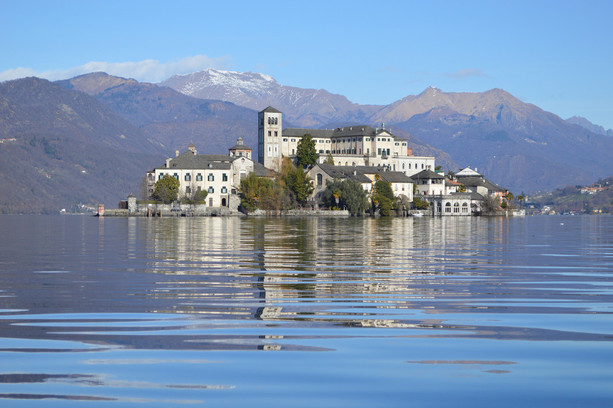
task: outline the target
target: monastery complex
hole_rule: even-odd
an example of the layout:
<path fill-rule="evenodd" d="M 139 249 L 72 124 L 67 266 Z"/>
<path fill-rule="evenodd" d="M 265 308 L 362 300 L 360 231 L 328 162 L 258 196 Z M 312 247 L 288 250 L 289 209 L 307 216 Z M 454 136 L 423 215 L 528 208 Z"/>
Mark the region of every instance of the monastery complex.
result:
<path fill-rule="evenodd" d="M 282 158 L 287 157 L 295 162 L 300 140 L 308 134 L 312 137 L 319 157 L 316 165 L 307 170 L 307 174 L 315 187 L 310 200 L 314 208 L 318 206 L 318 196 L 325 188 L 327 182 L 337 179 L 351 179 L 359 182 L 365 190 L 370 193 L 376 180 L 382 179 L 389 182 L 395 196 L 402 199 L 404 203 L 411 203 L 416 195 L 429 203 L 428 214 L 437 215 L 465 216 L 480 213 L 482 200 L 488 195 L 502 198 L 508 191 L 486 180 L 475 170 L 468 168 L 459 171 L 453 179 L 446 178 L 443 174 L 435 171 L 435 158 L 427 156 L 414 156 L 407 140 L 396 136 L 382 124 L 379 129 L 364 125 L 341 127 L 334 129 L 319 129 L 283 128 L 283 114 L 272 106 L 258 112 L 258 140 L 257 161 L 252 154 L 252 150 L 239 138 L 227 155 L 200 154 L 194 144 L 190 144 L 187 150 L 181 154 L 177 151 L 175 157 L 168 158 L 164 164 L 148 172 L 146 177 L 148 194 L 152 195 L 157 181 L 168 175 L 180 181 L 179 198 L 190 198 L 202 190 L 207 192 L 205 206 L 210 210 L 217 209 L 223 212 L 238 211 L 240 203 L 239 192 L 241 180 L 252 172 L 261 177 L 274 177 L 281 169 Z"/>

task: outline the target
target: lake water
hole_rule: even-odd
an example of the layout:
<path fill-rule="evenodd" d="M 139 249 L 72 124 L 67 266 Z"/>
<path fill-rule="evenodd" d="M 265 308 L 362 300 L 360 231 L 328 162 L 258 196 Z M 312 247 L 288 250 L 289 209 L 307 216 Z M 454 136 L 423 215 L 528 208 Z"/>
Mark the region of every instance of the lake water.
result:
<path fill-rule="evenodd" d="M 437 218 L 382 219 L 210 218 L 156 219 L 61 216 L 0 216 L 0 407 L 161 407 L 189 405 L 220 407 L 613 407 L 613 217 Z"/>

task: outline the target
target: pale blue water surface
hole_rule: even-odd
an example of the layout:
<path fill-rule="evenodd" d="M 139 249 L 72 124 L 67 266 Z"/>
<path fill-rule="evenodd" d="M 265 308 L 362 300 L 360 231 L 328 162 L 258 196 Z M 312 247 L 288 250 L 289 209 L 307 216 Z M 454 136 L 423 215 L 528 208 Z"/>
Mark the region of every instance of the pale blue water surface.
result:
<path fill-rule="evenodd" d="M 613 407 L 613 217 L 444 218 L 395 219 L 239 218 L 103 218 L 72 216 L 0 216 L 0 407 L 162 407 L 188 405 L 222 407 Z"/>

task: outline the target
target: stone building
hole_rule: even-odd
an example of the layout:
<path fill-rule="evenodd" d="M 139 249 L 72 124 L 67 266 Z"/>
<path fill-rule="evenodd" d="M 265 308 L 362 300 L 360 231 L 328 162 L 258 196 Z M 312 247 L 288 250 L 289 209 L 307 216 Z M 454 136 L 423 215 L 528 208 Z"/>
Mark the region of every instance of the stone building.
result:
<path fill-rule="evenodd" d="M 434 157 L 418 156 L 413 156 L 407 140 L 393 135 L 383 124 L 379 129 L 364 125 L 339 127 L 335 129 L 316 129 L 292 128 L 282 129 L 282 112 L 270 106 L 258 113 L 258 161 L 266 167 L 275 171 L 280 171 L 282 157 L 287 157 L 295 159 L 299 142 L 307 134 L 311 135 L 315 144 L 315 148 L 319 155 L 319 163 L 323 163 L 330 155 L 336 166 L 367 166 L 384 167 L 391 171 L 398 171 L 410 176 L 424 169 L 434 170 Z"/>
<path fill-rule="evenodd" d="M 191 199 L 200 191 L 207 191 L 206 204 L 210 207 L 230 207 L 231 203 L 238 202 L 237 198 L 241 179 L 245 177 L 250 173 L 255 171 L 259 176 L 267 176 L 268 172 L 261 164 L 253 162 L 251 158 L 251 149 L 243 145 L 240 137 L 236 145 L 229 149 L 229 155 L 198 154 L 194 144 L 190 143 L 187 150 L 181 154 L 177 152 L 175 158 L 168 158 L 163 166 L 158 167 L 147 173 L 148 193 L 151 197 L 155 187 L 155 183 L 166 175 L 170 175 L 180 181 L 179 199 Z"/>

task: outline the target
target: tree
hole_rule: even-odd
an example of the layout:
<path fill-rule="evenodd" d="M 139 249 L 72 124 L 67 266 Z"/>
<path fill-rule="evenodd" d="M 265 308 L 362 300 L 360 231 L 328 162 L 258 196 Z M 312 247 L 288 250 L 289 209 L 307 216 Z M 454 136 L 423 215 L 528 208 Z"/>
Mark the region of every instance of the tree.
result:
<path fill-rule="evenodd" d="M 420 210 L 424 210 L 428 209 L 429 205 L 429 203 L 425 200 L 421 199 L 420 197 L 414 196 L 414 199 L 412 204 L 413 208 Z"/>
<path fill-rule="evenodd" d="M 161 201 L 164 203 L 171 203 L 177 199 L 179 190 L 180 184 L 179 180 L 167 174 L 155 183 L 155 188 L 152 197 L 156 200 Z"/>
<path fill-rule="evenodd" d="M 290 200 L 287 191 L 278 183 L 270 179 L 258 177 L 255 173 L 251 173 L 241 181 L 240 187 L 241 201 L 241 205 L 246 212 L 251 212 L 260 209 L 267 211 L 278 211 L 284 209 L 289 208 L 290 204 Z"/>
<path fill-rule="evenodd" d="M 315 142 L 310 134 L 306 133 L 298 142 L 296 154 L 297 158 L 297 163 L 298 167 L 306 168 L 313 165 L 317 164 L 319 156 L 315 148 Z"/>
<path fill-rule="evenodd" d="M 331 153 L 328 153 L 328 154 L 323 164 L 334 165 L 334 161 L 333 157 Z"/>
<path fill-rule="evenodd" d="M 208 191 L 204 190 L 195 190 L 192 195 L 191 200 L 194 204 L 202 203 L 205 202 L 206 198 L 208 195 Z"/>
<path fill-rule="evenodd" d="M 482 213 L 486 215 L 491 215 L 499 213 L 501 210 L 500 202 L 499 201 L 496 197 L 489 195 L 485 195 L 483 200 L 482 203 Z"/>
<path fill-rule="evenodd" d="M 347 209 L 351 215 L 356 216 L 362 215 L 369 206 L 367 191 L 364 190 L 359 182 L 352 180 L 335 180 L 332 182 L 328 182 L 325 189 L 322 194 L 325 203 L 331 208 L 338 207 Z"/>
<path fill-rule="evenodd" d="M 301 206 L 305 204 L 314 189 L 311 180 L 302 168 L 293 166 L 290 160 L 284 160 L 281 175 L 282 184 L 286 187 L 294 201 Z"/>
<path fill-rule="evenodd" d="M 380 179 L 376 181 L 374 188 L 372 199 L 374 209 L 379 209 L 382 216 L 387 216 L 391 215 L 391 210 L 395 208 L 396 198 L 395 198 L 391 187 L 391 183 L 385 181 L 385 180 Z"/>

